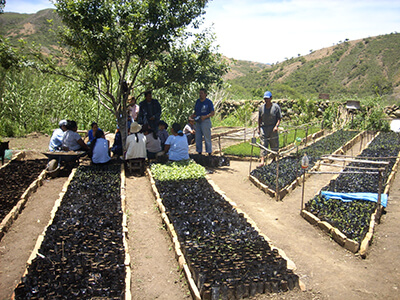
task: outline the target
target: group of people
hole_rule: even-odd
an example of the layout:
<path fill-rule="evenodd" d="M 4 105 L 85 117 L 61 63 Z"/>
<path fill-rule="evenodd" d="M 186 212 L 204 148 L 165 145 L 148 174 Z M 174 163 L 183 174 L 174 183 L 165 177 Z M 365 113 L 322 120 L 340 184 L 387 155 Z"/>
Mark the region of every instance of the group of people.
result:
<path fill-rule="evenodd" d="M 89 142 L 85 143 L 81 136 L 77 131 L 78 127 L 76 121 L 70 120 L 60 120 L 58 129 L 54 130 L 50 140 L 49 147 L 49 152 L 60 151 L 84 151 L 88 152 L 94 164 L 104 164 L 109 162 L 111 158 L 109 154 L 109 142 L 105 138 L 105 134 L 98 126 L 96 122 L 91 123 L 91 129 L 88 133 Z"/>
<path fill-rule="evenodd" d="M 167 154 L 170 161 L 176 161 L 189 159 L 189 145 L 195 142 L 196 146 L 196 152 L 200 154 L 203 152 L 203 137 L 205 142 L 205 150 L 210 156 L 212 152 L 211 133 L 211 118 L 215 113 L 213 103 L 208 97 L 205 89 L 200 89 L 198 98 L 195 105 L 193 114 L 189 117 L 188 122 L 183 130 L 179 123 L 174 123 L 171 127 L 169 136 L 167 129 L 169 124 L 161 120 L 161 106 L 158 100 L 152 98 L 152 92 L 146 92 L 144 101 L 137 105 L 135 98 L 130 97 L 131 101 L 128 106 L 128 136 L 126 142 L 126 152 L 123 154 L 121 133 L 117 130 L 113 146 L 109 149 L 109 143 L 105 138 L 104 132 L 99 128 L 97 123 L 93 122 L 88 133 L 88 144 L 85 143 L 77 131 L 77 125 L 75 121 L 69 120 L 60 121 L 59 128 L 54 131 L 49 144 L 49 151 L 63 150 L 68 151 L 88 151 L 93 163 L 98 164 L 103 164 L 110 161 L 110 150 L 118 157 L 122 156 L 126 159 L 146 158 L 153 159 L 160 154 Z M 269 147 L 274 151 L 279 150 L 279 142 L 278 129 L 282 116 L 281 110 L 278 104 L 272 102 L 272 93 L 268 90 L 264 95 L 264 104 L 259 107 L 258 118 L 258 132 L 265 148 Z M 260 166 L 264 165 L 264 161 L 267 151 L 263 150 L 261 154 L 261 162 Z"/>

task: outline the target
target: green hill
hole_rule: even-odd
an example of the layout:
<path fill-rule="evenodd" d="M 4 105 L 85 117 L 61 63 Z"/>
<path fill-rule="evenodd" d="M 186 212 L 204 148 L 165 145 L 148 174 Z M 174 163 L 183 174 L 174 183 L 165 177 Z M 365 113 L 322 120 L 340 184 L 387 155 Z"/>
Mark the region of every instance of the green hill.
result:
<path fill-rule="evenodd" d="M 268 89 L 274 92 L 275 98 L 317 97 L 322 93 L 327 93 L 332 98 L 357 96 L 362 97 L 379 95 L 387 98 L 389 102 L 399 101 L 400 97 L 400 50 L 400 34 L 396 33 L 353 41 L 346 41 L 331 47 L 315 51 L 307 55 L 289 59 L 285 61 L 262 70 L 228 80 L 231 85 L 230 92 L 240 98 L 260 98 L 263 92 Z"/>

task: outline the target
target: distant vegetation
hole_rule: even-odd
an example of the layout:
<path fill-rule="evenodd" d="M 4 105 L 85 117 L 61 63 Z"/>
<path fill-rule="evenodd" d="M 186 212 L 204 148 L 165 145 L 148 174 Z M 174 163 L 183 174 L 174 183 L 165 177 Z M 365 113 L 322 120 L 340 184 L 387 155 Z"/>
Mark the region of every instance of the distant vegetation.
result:
<path fill-rule="evenodd" d="M 289 99 L 300 100 L 297 106 L 302 106 L 306 99 L 316 100 L 321 92 L 328 94 L 333 102 L 349 99 L 360 100 L 366 107 L 362 113 L 354 117 L 351 127 L 378 128 L 387 128 L 387 124 L 381 124 L 384 115 L 381 108 L 385 104 L 399 104 L 400 92 L 400 34 L 393 33 L 387 35 L 371 37 L 356 41 L 345 41 L 321 50 L 311 51 L 309 55 L 293 57 L 283 62 L 270 65 L 247 61 L 228 59 L 231 67 L 229 73 L 224 76 L 225 84 L 210 93 L 210 97 L 217 103 L 225 100 L 260 99 L 266 90 L 271 90 L 275 99 Z M 33 131 L 50 132 L 60 118 L 75 118 L 81 129 L 87 129 L 91 121 L 98 120 L 105 130 L 115 130 L 115 116 L 99 105 L 96 97 L 91 91 L 71 81 L 49 74 L 44 74 L 28 69 L 20 69 L 6 70 L 0 66 L 0 108 L 2 112 L 0 116 L 0 135 L 15 136 L 22 135 Z M 41 48 L 44 55 L 63 55 L 56 35 L 52 29 L 60 25 L 60 20 L 53 9 L 46 9 L 34 14 L 25 14 L 5 13 L 0 15 L 0 36 L 5 37 L 10 45 L 17 47 L 23 41 L 26 50 L 30 49 L 32 41 Z M 194 103 L 193 93 L 197 91 L 188 91 L 180 96 L 179 104 L 171 95 L 155 94 L 159 99 L 176 110 L 164 112 L 164 118 L 170 121 L 180 114 L 188 114 L 182 108 L 184 102 Z M 239 126 L 249 121 L 252 112 L 247 107 L 243 107 L 234 114 L 223 119 L 216 116 L 213 122 L 217 125 Z M 327 125 L 333 125 L 337 116 L 336 111 L 338 107 L 334 106 L 324 114 Z M 302 116 L 312 115 L 305 105 Z"/>

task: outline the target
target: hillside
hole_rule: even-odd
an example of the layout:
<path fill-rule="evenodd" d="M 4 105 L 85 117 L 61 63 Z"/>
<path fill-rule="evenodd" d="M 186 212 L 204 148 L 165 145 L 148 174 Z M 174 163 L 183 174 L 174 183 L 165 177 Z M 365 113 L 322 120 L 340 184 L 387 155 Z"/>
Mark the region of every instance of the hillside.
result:
<path fill-rule="evenodd" d="M 347 40 L 334 46 L 321 49 L 304 56 L 293 57 L 283 62 L 272 65 L 226 58 L 230 65 L 230 71 L 223 77 L 230 85 L 228 91 L 231 99 L 259 99 L 265 90 L 271 90 L 276 98 L 314 98 L 323 93 L 329 94 L 331 98 L 361 96 L 383 96 L 388 103 L 394 103 L 400 100 L 400 46 L 400 34 L 396 33 L 353 41 Z M 42 53 L 60 53 L 56 34 L 50 29 L 58 27 L 61 23 L 53 9 L 46 9 L 33 14 L 3 13 L 0 17 L 0 35 L 9 38 L 11 43 L 16 44 L 19 39 L 41 45 Z"/>
<path fill-rule="evenodd" d="M 321 93 L 328 93 L 331 97 L 348 96 L 383 96 L 390 102 L 400 101 L 400 51 L 400 34 L 389 34 L 384 36 L 371 37 L 359 40 L 343 42 L 334 46 L 314 51 L 308 55 L 289 59 L 258 72 L 235 78 L 229 80 L 232 86 L 230 90 L 232 94 L 239 95 L 239 98 L 259 98 L 264 90 L 269 89 L 274 92 L 275 96 L 281 98 L 316 97 Z"/>

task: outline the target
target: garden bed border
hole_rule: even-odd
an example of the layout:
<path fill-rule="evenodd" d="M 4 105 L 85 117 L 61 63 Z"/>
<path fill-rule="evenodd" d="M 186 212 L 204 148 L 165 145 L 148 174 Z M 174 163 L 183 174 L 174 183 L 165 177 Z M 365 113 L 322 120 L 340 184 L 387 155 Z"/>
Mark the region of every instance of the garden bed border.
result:
<path fill-rule="evenodd" d="M 301 211 L 300 215 L 307 221 L 312 225 L 316 225 L 318 227 L 332 238 L 336 242 L 341 246 L 350 251 L 354 253 L 358 253 L 362 258 L 366 258 L 369 247 L 372 243 L 375 226 L 377 222 L 379 223 L 380 216 L 380 212 L 384 207 L 381 205 L 376 207 L 375 211 L 371 214 L 371 218 L 368 232 L 360 243 L 346 237 L 338 228 L 334 227 L 326 221 L 321 221 L 318 217 L 304 209 Z M 389 195 L 390 186 L 394 179 L 397 172 L 397 169 L 400 163 L 400 152 L 399 152 L 395 163 L 389 175 L 385 189 L 383 193 Z M 362 149 L 358 155 L 360 155 L 364 149 L 368 147 L 371 142 L 381 133 L 379 131 L 363 149 Z M 337 174 L 330 180 L 334 180 L 338 178 L 340 174 Z M 314 197 L 319 195 L 321 193 L 319 191 Z"/>
<path fill-rule="evenodd" d="M 45 168 L 39 175 L 29 186 L 21 196 L 20 199 L 6 216 L 1 220 L 0 227 L 0 242 L 1 240 L 22 211 L 25 205 L 32 193 L 36 192 L 37 188 L 43 185 L 43 182 L 46 177 L 46 173 Z M 8 165 L 11 161 L 16 160 L 22 160 L 26 157 L 24 151 L 20 152 L 14 157 L 0 168 L 0 169 Z"/>
<path fill-rule="evenodd" d="M 193 300 L 201 300 L 200 292 L 197 287 L 194 280 L 189 267 L 180 246 L 178 236 L 172 223 L 167 216 L 165 207 L 163 203 L 155 183 L 155 181 L 149 168 L 147 168 L 147 175 L 149 178 L 153 194 L 160 212 L 162 220 L 167 230 L 174 245 L 175 257 L 178 262 L 180 270 L 184 271 Z M 274 246 L 268 237 L 260 231 L 255 222 L 230 199 L 226 195 L 210 178 L 207 174 L 205 178 L 217 193 L 221 195 L 238 213 L 242 213 L 247 222 L 267 241 L 271 248 L 270 250 L 277 249 L 279 253 L 287 262 L 287 268 L 294 271 L 296 270 L 296 266 L 293 261 L 289 259 L 284 251 Z M 299 286 L 302 291 L 306 290 L 305 284 L 299 279 Z"/>
<path fill-rule="evenodd" d="M 333 152 L 332 154 L 343 154 L 352 147 L 356 143 L 361 139 L 369 133 L 367 131 L 363 131 L 358 134 L 353 138 L 345 144 Z M 299 186 L 302 181 L 303 174 L 295 179 L 288 185 L 284 188 L 279 191 L 279 200 L 281 200 L 298 186 Z M 249 174 L 249 179 L 251 182 L 265 193 L 272 197 L 276 197 L 277 195 L 276 191 L 272 190 L 268 186 L 264 184 L 255 177 Z M 323 160 L 319 159 L 315 164 L 309 171 L 316 171 L 319 169 L 320 165 Z M 306 173 L 304 178 L 309 178 L 312 174 Z M 314 143 L 318 141 L 320 139 L 315 139 Z M 327 137 L 322 135 L 321 139 Z M 328 136 L 335 132 L 331 132 Z"/>

